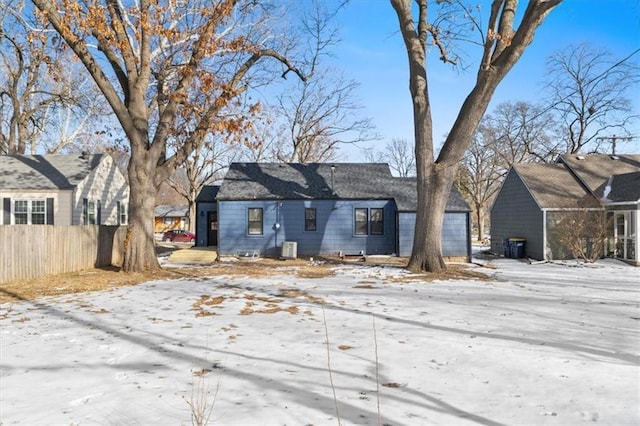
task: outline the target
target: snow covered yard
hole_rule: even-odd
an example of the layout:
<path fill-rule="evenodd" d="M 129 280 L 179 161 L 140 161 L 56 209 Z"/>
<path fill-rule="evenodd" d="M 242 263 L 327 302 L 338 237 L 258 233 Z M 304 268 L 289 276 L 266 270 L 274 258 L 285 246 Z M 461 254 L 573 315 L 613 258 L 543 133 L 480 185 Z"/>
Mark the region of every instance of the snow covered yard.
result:
<path fill-rule="evenodd" d="M 423 282 L 393 267 L 337 266 L 334 276 L 301 279 L 284 269 L 281 275 L 261 278 L 231 276 L 159 281 L 105 291 L 43 298 L 36 301 L 0 305 L 0 425 L 78 424 L 127 425 L 178 425 L 191 423 L 188 402 L 204 394 L 214 405 L 210 423 L 225 425 L 334 425 L 341 424 L 435 425 L 470 424 L 505 425 L 640 424 L 640 271 L 613 260 L 590 266 L 546 264 L 531 265 L 514 260 L 494 260 L 495 269 L 476 267 L 491 276 L 490 280 Z"/>

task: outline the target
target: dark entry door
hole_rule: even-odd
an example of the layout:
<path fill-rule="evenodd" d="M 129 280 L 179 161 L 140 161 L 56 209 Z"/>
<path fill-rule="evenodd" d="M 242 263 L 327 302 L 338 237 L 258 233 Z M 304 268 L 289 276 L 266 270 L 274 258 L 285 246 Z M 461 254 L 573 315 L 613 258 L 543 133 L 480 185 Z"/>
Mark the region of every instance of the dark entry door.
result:
<path fill-rule="evenodd" d="M 217 211 L 209 211 L 207 218 L 208 240 L 208 246 L 217 246 L 218 236 L 218 216 Z"/>

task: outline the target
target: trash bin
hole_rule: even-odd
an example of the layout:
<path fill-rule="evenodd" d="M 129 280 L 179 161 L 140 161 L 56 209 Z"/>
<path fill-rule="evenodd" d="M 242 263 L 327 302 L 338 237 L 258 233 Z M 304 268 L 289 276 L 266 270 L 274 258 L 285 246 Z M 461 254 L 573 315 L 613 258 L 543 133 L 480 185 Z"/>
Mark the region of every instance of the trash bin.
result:
<path fill-rule="evenodd" d="M 510 248 L 509 239 L 507 238 L 506 237 L 503 241 L 503 249 L 505 259 L 510 257 Z"/>
<path fill-rule="evenodd" d="M 513 259 L 520 259 L 525 257 L 525 247 L 526 239 L 517 237 L 513 237 L 508 239 L 509 249 L 509 257 Z"/>

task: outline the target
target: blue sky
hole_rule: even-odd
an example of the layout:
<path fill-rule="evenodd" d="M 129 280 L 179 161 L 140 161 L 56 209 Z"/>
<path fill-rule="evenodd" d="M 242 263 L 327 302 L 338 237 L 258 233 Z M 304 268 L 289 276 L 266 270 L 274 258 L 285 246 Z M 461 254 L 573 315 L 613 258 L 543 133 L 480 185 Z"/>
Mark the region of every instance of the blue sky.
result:
<path fill-rule="evenodd" d="M 376 143 L 379 147 L 393 138 L 401 138 L 413 142 L 413 122 L 408 84 L 408 70 L 406 53 L 398 29 L 397 18 L 388 0 L 352 0 L 340 17 L 341 44 L 335 49 L 336 63 L 347 75 L 360 83 L 358 94 L 360 104 L 364 106 L 363 115 L 372 118 L 383 139 Z M 545 61 L 550 54 L 571 44 L 584 42 L 609 49 L 616 58 L 623 58 L 640 47 L 640 0 L 564 0 L 547 18 L 537 32 L 533 42 L 497 90 L 488 111 L 502 101 L 525 101 L 534 103 L 541 100 L 541 88 L 545 70 Z M 466 49 L 468 71 L 461 71 L 440 63 L 435 54 L 429 57 L 429 80 L 434 126 L 434 140 L 438 146 L 452 124 L 463 101 L 473 85 L 480 49 L 469 45 Z M 636 140 L 617 147 L 618 152 L 640 152 L 640 127 L 637 123 L 632 131 Z M 342 147 L 342 154 L 350 161 L 362 161 L 363 155 L 361 151 L 352 147 Z M 640 113 L 640 93 L 628 94 L 634 102 L 634 106 Z M 635 54 L 634 61 L 640 64 L 640 54 Z M 488 1 L 479 0 L 486 10 Z M 525 6 L 527 0 L 521 0 L 521 7 Z"/>

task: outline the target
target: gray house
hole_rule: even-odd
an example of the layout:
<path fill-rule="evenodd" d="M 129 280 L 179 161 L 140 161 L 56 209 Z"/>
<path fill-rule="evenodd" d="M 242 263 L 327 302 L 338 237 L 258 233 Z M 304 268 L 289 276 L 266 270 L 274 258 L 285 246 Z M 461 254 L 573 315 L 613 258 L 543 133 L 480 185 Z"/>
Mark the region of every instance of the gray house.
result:
<path fill-rule="evenodd" d="M 502 253 L 504 239 L 515 237 L 526 239 L 524 255 L 540 260 L 566 259 L 572 256 L 557 238 L 557 224 L 568 215 L 580 212 L 587 214 L 605 214 L 609 221 L 606 255 L 640 265 L 640 257 L 638 253 L 640 221 L 640 155 L 605 155 L 601 154 L 581 155 L 562 155 L 555 164 L 515 164 L 509 171 L 491 210 L 491 247 L 493 252 Z"/>
<path fill-rule="evenodd" d="M 235 255 L 253 251 L 269 255 L 281 255 L 284 242 L 296 244 L 297 255 L 342 254 L 347 255 L 396 254 L 408 257 L 412 247 L 416 213 L 416 179 L 392 177 L 387 164 L 344 163 L 332 164 L 295 164 L 233 163 L 216 195 L 215 216 L 213 203 L 208 205 L 209 210 L 198 207 L 198 219 L 208 217 L 206 226 L 198 225 L 197 244 L 214 242 L 208 232 L 214 228 L 217 232 L 217 248 L 220 255 Z M 457 191 L 453 189 L 445 216 L 443 236 L 443 256 L 470 258 L 470 208 Z M 217 223 L 210 222 L 215 217 Z"/>
<path fill-rule="evenodd" d="M 115 225 L 126 224 L 128 220 L 128 211 L 129 189 L 127 182 L 110 155 L 105 154 L 83 155 L 0 155 L 0 196 L 2 212 L 0 216 L 0 225 L 34 224 L 80 225 L 96 224 L 103 225 Z"/>

